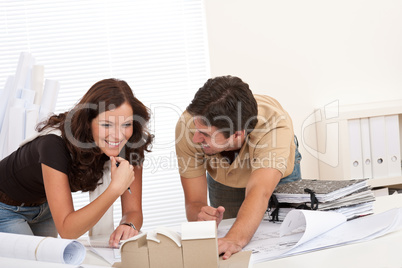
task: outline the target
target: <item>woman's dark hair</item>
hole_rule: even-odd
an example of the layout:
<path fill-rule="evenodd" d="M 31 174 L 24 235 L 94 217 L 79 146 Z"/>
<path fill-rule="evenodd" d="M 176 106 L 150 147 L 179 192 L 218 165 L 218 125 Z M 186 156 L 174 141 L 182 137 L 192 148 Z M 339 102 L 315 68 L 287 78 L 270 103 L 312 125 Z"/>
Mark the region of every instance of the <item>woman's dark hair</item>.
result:
<path fill-rule="evenodd" d="M 197 92 L 194 98 L 190 104 L 186 109 L 192 116 L 200 116 L 205 125 L 209 125 L 214 126 L 221 130 L 226 139 L 236 131 L 246 130 L 246 133 L 250 133 L 255 127 L 257 123 L 258 108 L 257 103 L 247 83 L 243 82 L 240 78 L 232 76 L 222 76 L 209 79 Z"/>
<path fill-rule="evenodd" d="M 70 185 L 72 191 L 91 191 L 95 189 L 103 175 L 104 164 L 108 159 L 103 153 L 100 148 L 96 146 L 92 133 L 91 122 L 101 113 L 117 108 L 126 102 L 129 103 L 133 111 L 133 134 L 130 138 L 125 146 L 120 152 L 120 156 L 128 160 L 134 165 L 141 165 L 144 158 L 144 151 L 150 151 L 150 147 L 153 137 L 147 130 L 146 125 L 151 117 L 148 108 L 136 98 L 128 84 L 124 81 L 112 78 L 99 81 L 93 85 L 74 108 L 67 112 L 52 116 L 47 120 L 38 125 L 37 130 L 40 132 L 48 128 L 52 128 L 59 129 L 65 142 L 72 159 L 68 176 Z"/>

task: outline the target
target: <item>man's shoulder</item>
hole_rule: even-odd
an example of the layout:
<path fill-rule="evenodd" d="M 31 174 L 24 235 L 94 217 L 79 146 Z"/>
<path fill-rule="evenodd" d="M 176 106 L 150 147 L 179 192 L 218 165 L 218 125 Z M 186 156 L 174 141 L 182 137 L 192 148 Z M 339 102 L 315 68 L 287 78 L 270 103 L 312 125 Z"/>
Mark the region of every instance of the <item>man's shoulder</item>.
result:
<path fill-rule="evenodd" d="M 281 105 L 278 100 L 277 100 L 273 97 L 266 95 L 254 94 L 254 98 L 255 98 L 258 105 L 259 106 L 271 106 L 277 108 L 283 109 Z"/>
<path fill-rule="evenodd" d="M 275 98 L 265 95 L 254 95 L 255 98 L 257 102 L 258 108 L 258 115 L 259 119 L 265 118 L 263 119 L 266 119 L 261 121 L 271 121 L 271 119 L 275 120 L 275 118 L 283 117 L 288 117 L 287 113 L 281 105 Z M 264 123 L 259 121 L 259 125 L 262 123 L 264 126 Z"/>
<path fill-rule="evenodd" d="M 181 114 L 181 115 L 178 120 L 178 123 L 181 122 L 185 123 L 191 120 L 192 118 L 191 114 L 186 110 Z"/>
<path fill-rule="evenodd" d="M 254 95 L 256 99 L 258 106 L 258 120 L 257 124 L 254 129 L 250 134 L 250 142 L 256 142 L 274 129 L 279 128 L 288 128 L 292 129 L 292 121 L 289 115 L 283 108 L 279 102 L 275 98 L 265 95 Z"/>
<path fill-rule="evenodd" d="M 187 130 L 192 127 L 190 126 L 193 124 L 192 117 L 189 112 L 188 113 L 186 109 L 181 115 L 177 121 L 176 126 L 176 132 L 180 132 L 184 130 Z"/>
<path fill-rule="evenodd" d="M 186 111 L 184 111 L 178 120 L 176 125 L 175 132 L 175 142 L 176 152 L 178 153 L 182 151 L 187 151 L 195 152 L 199 150 L 196 150 L 192 141 L 193 136 L 195 127 L 192 118 L 191 114 Z"/>

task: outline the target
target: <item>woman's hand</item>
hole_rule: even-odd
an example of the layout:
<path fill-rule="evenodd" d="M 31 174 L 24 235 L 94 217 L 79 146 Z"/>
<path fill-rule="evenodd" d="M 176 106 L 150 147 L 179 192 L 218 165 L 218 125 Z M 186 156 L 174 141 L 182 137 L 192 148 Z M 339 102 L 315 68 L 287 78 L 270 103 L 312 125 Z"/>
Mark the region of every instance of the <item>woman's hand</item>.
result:
<path fill-rule="evenodd" d="M 135 178 L 134 173 L 134 166 L 130 165 L 128 161 L 123 158 L 119 157 L 110 157 L 111 161 L 111 182 L 110 187 L 117 190 L 120 196 L 121 195 L 130 187 Z"/>
<path fill-rule="evenodd" d="M 138 234 L 140 232 L 128 225 L 122 224 L 120 225 L 119 225 L 111 235 L 109 241 L 109 246 L 115 248 L 119 248 L 119 244 L 120 240 L 125 240 Z"/>

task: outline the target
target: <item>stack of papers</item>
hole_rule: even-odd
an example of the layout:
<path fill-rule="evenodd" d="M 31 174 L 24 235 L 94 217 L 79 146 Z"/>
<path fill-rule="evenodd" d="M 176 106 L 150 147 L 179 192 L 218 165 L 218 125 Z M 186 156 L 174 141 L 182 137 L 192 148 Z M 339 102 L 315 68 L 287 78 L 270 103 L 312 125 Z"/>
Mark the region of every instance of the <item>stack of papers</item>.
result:
<path fill-rule="evenodd" d="M 375 199 L 374 194 L 367 183 L 367 179 L 359 180 L 302 180 L 279 185 L 276 188 L 273 194 L 276 198 L 279 204 L 271 204 L 271 209 L 268 211 L 269 219 L 274 220 L 283 221 L 289 211 L 297 208 L 302 209 L 312 209 L 323 211 L 332 211 L 342 213 L 348 219 L 352 219 L 361 216 L 373 213 L 373 203 Z M 312 191 L 318 203 L 317 207 L 312 206 L 311 194 L 305 189 Z"/>
<path fill-rule="evenodd" d="M 242 249 L 245 251 L 252 251 L 251 263 L 257 263 L 327 248 L 370 240 L 401 229 L 402 227 L 402 208 L 395 208 L 381 213 L 358 218 L 347 222 L 346 217 L 339 213 L 323 211 L 294 210 L 287 215 L 284 221 L 280 224 L 266 221 L 262 221 L 260 225 L 249 244 Z M 224 237 L 231 227 L 231 225 L 220 226 L 218 228 L 218 237 Z"/>

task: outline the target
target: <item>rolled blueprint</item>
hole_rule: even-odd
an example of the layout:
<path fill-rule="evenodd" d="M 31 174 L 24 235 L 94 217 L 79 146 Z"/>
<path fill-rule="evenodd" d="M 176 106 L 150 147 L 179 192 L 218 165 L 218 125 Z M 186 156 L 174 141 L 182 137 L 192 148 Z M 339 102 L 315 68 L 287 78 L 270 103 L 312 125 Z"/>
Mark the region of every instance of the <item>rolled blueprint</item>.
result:
<path fill-rule="evenodd" d="M 25 102 L 25 107 L 28 107 L 34 103 L 35 96 L 36 92 L 30 89 L 23 89 L 21 92 L 21 100 L 22 98 Z"/>
<path fill-rule="evenodd" d="M 12 107 L 10 108 L 9 113 L 8 139 L 7 149 L 6 154 L 9 155 L 18 148 L 20 143 L 25 139 L 25 106 L 24 108 L 25 101 L 21 99 L 16 99 Z"/>
<path fill-rule="evenodd" d="M 54 112 L 58 94 L 59 92 L 60 86 L 58 81 L 54 80 L 46 79 L 45 82 L 44 89 L 41 102 L 38 121 L 41 121 L 48 118 L 50 114 Z"/>
<path fill-rule="evenodd" d="M 0 256 L 10 258 L 25 259 L 29 260 L 51 262 L 76 265 L 80 265 L 84 260 L 86 253 L 86 249 L 80 242 L 73 240 L 49 237 L 4 233 L 0 233 Z"/>
<path fill-rule="evenodd" d="M 11 90 L 13 84 L 14 76 L 9 76 L 7 79 L 6 83 L 3 90 L 0 93 L 0 130 L 2 129 L 3 123 L 6 115 L 9 98 Z"/>
<path fill-rule="evenodd" d="M 39 105 L 41 104 L 41 101 L 43 92 L 44 84 L 44 66 L 42 65 L 35 65 L 32 67 L 31 82 L 31 90 L 32 90 L 36 92 L 35 97 L 34 104 Z"/>
<path fill-rule="evenodd" d="M 32 105 L 27 108 L 26 107 L 25 128 L 25 138 L 27 138 L 31 136 L 35 133 L 35 130 L 37 123 L 39 112 L 39 105 L 32 104 Z"/>
<path fill-rule="evenodd" d="M 27 78 L 35 60 L 33 56 L 29 53 L 22 52 L 20 55 L 18 64 L 16 72 L 14 76 L 7 81 L 5 90 L 8 92 L 3 92 L 2 95 L 5 95 L 5 107 L 1 107 L 4 111 L 4 115 L 0 110 L 0 121 L 1 125 L 0 140 L 0 159 L 6 157 L 9 153 L 9 140 L 14 136 L 9 136 L 10 122 L 10 114 L 11 104 L 14 104 L 16 98 L 20 98 L 21 91 L 24 87 L 26 83 Z"/>

